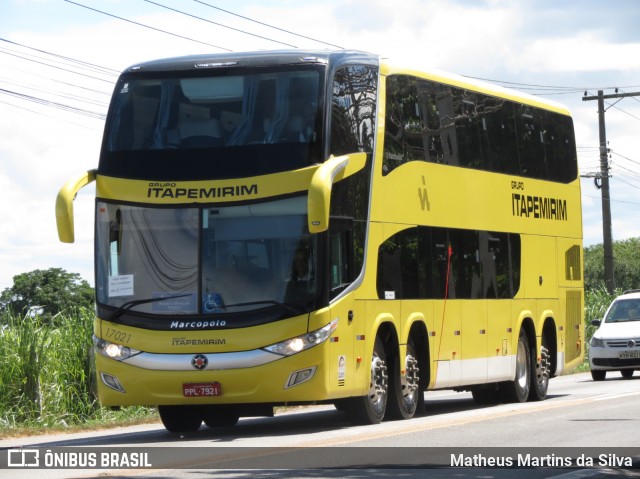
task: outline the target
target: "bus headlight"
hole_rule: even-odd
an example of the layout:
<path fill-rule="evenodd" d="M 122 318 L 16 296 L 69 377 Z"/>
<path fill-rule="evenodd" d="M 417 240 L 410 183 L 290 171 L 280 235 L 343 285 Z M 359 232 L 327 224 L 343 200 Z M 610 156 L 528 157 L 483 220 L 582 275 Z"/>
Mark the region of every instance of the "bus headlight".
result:
<path fill-rule="evenodd" d="M 337 327 L 338 319 L 336 318 L 328 324 L 317 330 L 265 347 L 263 349 L 273 353 L 285 356 L 289 356 L 300 352 L 322 343 L 328 339 Z"/>
<path fill-rule="evenodd" d="M 120 361 L 124 360 L 141 353 L 141 351 L 130 348 L 126 346 L 114 343 L 98 338 L 94 334 L 93 339 L 93 343 L 96 351 L 106 357 Z"/>

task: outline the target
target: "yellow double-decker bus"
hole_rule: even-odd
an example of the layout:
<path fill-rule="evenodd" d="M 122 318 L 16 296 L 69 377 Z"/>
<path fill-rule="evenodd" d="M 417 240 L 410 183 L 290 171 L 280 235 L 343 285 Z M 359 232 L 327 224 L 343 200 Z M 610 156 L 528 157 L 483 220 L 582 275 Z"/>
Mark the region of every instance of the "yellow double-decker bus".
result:
<path fill-rule="evenodd" d="M 105 406 L 156 405 L 165 427 L 173 432 L 232 425 L 242 416 L 271 415 L 276 404 L 333 403 L 355 423 L 375 423 L 388 418 L 409 418 L 423 411 L 426 390 L 450 389 L 471 391 L 476 402 L 544 400 L 550 379 L 583 360 L 583 296 L 580 188 L 572 120 L 567 109 L 557 104 L 454 75 L 405 68 L 364 52 L 297 50 L 185 57 L 148 62 L 127 69 L 117 82 L 107 119 L 99 165 L 61 188 L 56 207 L 59 235 L 63 242 L 73 242 L 73 199 L 80 188 L 95 180 L 95 282 L 97 303 L 94 336 L 99 399 Z"/>

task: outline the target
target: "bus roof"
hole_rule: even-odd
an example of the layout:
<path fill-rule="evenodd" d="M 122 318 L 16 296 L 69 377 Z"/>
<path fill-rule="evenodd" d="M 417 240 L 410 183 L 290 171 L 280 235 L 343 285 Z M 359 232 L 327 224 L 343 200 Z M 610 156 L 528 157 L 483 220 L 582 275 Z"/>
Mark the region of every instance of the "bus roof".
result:
<path fill-rule="evenodd" d="M 383 58 L 381 61 L 381 73 L 385 75 L 396 74 L 405 74 L 417 76 L 441 83 L 455 86 L 460 88 L 472 90 L 492 96 L 503 98 L 517 102 L 552 111 L 569 116 L 571 116 L 570 112 L 566 106 L 560 103 L 547 99 L 497 85 L 489 82 L 474 78 L 451 73 L 432 68 L 424 68 L 414 65 L 407 65 L 406 62 L 402 62 L 391 59 Z"/>
<path fill-rule="evenodd" d="M 416 66 L 419 60 L 411 64 L 398 62 L 393 59 L 382 58 L 378 55 L 356 50 L 312 50 L 284 49 L 276 50 L 245 52 L 235 52 L 215 54 L 205 54 L 158 59 L 137 64 L 127 68 L 124 72 L 157 72 L 199 70 L 229 67 L 260 67 L 274 65 L 310 64 L 317 63 L 324 64 L 333 63 L 337 65 L 348 63 L 357 64 L 380 65 L 382 75 L 397 74 L 408 74 L 459 87 L 472 90 L 553 111 L 570 116 L 569 110 L 562 104 L 546 99 L 496 85 L 488 82 L 435 69 Z"/>
<path fill-rule="evenodd" d="M 239 66 L 258 67 L 274 65 L 283 65 L 334 62 L 339 63 L 352 63 L 379 64 L 379 56 L 368 53 L 352 50 L 273 50 L 269 51 L 239 52 L 216 54 L 204 54 L 169 58 L 154 60 L 134 65 L 126 69 L 125 72 L 148 71 L 179 71 L 203 69 L 209 68 Z"/>

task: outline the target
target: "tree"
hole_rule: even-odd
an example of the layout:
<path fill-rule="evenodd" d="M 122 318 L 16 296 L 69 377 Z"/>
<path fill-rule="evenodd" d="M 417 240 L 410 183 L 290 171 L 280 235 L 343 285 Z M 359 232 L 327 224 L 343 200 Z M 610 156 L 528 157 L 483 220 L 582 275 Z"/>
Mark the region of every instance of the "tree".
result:
<path fill-rule="evenodd" d="M 13 276 L 14 285 L 4 290 L 0 295 L 0 311 L 9 312 L 19 315 L 27 315 L 32 309 L 44 318 L 49 319 L 58 313 L 72 307 L 93 307 L 95 297 L 93 288 L 76 273 L 70 273 L 60 268 L 52 268 L 45 270 L 37 270 Z"/>
<path fill-rule="evenodd" d="M 614 277 L 616 288 L 623 290 L 640 288 L 640 238 L 631 238 L 613 242 L 614 260 Z M 604 286 L 604 252 L 602 244 L 597 244 L 584 249 L 584 271 L 585 289 L 590 290 L 595 290 Z"/>

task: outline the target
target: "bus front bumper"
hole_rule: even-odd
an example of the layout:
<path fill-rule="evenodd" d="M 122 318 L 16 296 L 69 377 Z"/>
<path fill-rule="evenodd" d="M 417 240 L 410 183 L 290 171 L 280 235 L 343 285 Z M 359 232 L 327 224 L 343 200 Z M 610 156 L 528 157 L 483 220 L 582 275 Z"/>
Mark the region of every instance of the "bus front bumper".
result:
<path fill-rule="evenodd" d="M 95 356 L 99 400 L 105 406 L 147 405 L 230 404 L 307 402 L 328 399 L 344 395 L 347 388 L 331 388 L 327 379 L 325 347 L 320 345 L 291 356 L 284 357 L 263 351 L 250 354 L 233 353 L 215 354 L 146 354 L 128 361 L 118 361 L 99 354 Z"/>

